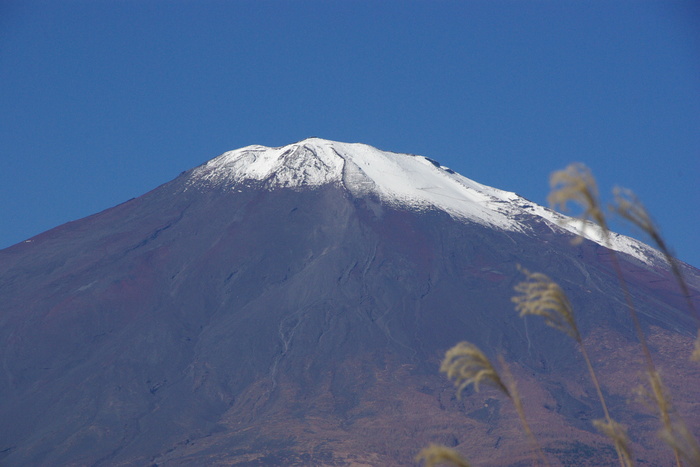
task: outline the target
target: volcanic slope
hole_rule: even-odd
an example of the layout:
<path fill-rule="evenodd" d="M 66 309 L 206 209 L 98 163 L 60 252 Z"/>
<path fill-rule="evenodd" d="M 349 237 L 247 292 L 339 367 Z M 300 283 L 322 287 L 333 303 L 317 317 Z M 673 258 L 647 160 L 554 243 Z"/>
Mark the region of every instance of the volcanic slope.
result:
<path fill-rule="evenodd" d="M 628 426 L 636 460 L 658 465 L 669 462 L 670 455 L 656 435 L 659 425 L 644 406 L 631 401 L 631 389 L 642 379 L 638 344 L 610 261 L 616 250 L 656 359 L 680 411 L 697 434 L 700 427 L 698 408 L 699 367 L 687 361 L 696 327 L 668 268 L 657 251 L 635 240 L 616 234 L 606 248 L 595 228 L 577 223 L 562 224 L 567 218 L 510 193 L 480 185 L 425 157 L 384 152 L 368 146 L 311 139 L 280 148 L 253 146 L 226 153 L 140 197 L 84 219 L 70 222 L 0 252 L 0 464 L 18 465 L 410 465 L 419 449 L 432 441 L 457 447 L 478 465 L 521 465 L 531 458 L 512 406 L 488 388 L 456 400 L 451 384 L 436 372 L 444 351 L 462 339 L 474 342 L 492 356 L 502 353 L 518 380 L 532 425 L 552 463 L 603 465 L 616 462 L 614 449 L 590 424 L 602 416 L 580 355 L 570 339 L 535 319 L 518 319 L 510 300 L 519 276 L 517 265 L 555 277 L 570 297 L 615 418 Z M 700 288 L 700 271 L 681 264 L 695 298 Z M 570 243 L 578 231 L 588 238 L 576 246 Z"/>

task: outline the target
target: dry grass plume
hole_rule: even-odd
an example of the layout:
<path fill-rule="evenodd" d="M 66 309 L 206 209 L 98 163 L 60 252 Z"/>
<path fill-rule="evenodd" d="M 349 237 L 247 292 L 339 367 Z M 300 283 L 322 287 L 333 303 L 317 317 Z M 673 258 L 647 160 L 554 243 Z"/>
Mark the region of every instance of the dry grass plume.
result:
<path fill-rule="evenodd" d="M 584 358 L 590 376 L 594 385 L 606 419 L 594 422 L 595 426 L 612 440 L 621 466 L 632 466 L 629 444 L 624 428 L 612 419 L 600 384 L 577 326 L 573 309 L 569 300 L 562 288 L 543 273 L 533 273 L 523 268 L 518 267 L 527 279 L 517 284 L 515 290 L 521 294 L 512 298 L 521 317 L 530 315 L 543 317 L 546 324 L 565 333 L 574 339 L 578 345 Z"/>
<path fill-rule="evenodd" d="M 512 401 L 524 430 L 540 460 L 545 465 L 549 465 L 539 444 L 527 421 L 522 401 L 519 395 L 515 381 L 504 359 L 500 358 L 501 367 L 506 378 L 505 383 L 489 359 L 476 345 L 468 342 L 461 342 L 448 350 L 439 370 L 446 373 L 448 378 L 454 382 L 459 397 L 468 386 L 473 384 L 475 390 L 479 392 L 479 384 L 483 382 L 496 388 Z"/>
<path fill-rule="evenodd" d="M 416 458 L 416 462 L 424 462 L 426 467 L 432 467 L 443 464 L 459 467 L 470 467 L 470 465 L 456 450 L 435 444 L 432 444 L 420 451 Z"/>

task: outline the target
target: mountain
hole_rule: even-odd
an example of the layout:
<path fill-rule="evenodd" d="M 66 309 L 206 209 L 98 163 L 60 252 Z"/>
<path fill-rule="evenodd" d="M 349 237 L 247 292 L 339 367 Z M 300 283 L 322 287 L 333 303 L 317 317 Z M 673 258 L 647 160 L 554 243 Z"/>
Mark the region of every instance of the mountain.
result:
<path fill-rule="evenodd" d="M 580 354 L 572 340 L 536 319 L 519 319 L 510 300 L 521 277 L 517 265 L 552 276 L 563 287 L 576 309 L 578 322 L 615 418 L 627 426 L 639 464 L 667 465 L 672 456 L 655 434 L 660 425 L 645 406 L 632 400 L 632 388 L 643 380 L 640 351 L 611 260 L 615 250 L 656 362 L 680 411 L 695 433 L 700 432 L 699 402 L 700 366 L 688 362 L 696 327 L 670 270 L 656 249 L 617 234 L 606 247 L 598 230 L 548 210 L 514 194 L 478 184 L 425 157 L 384 152 L 366 145 L 338 143 L 314 138 L 279 148 L 252 146 L 225 153 L 142 196 L 86 218 L 56 228 L 0 252 L 0 464 L 11 465 L 410 465 L 417 452 L 431 441 L 456 447 L 478 465 L 530 465 L 531 455 L 512 406 L 492 390 L 468 391 L 461 400 L 437 368 L 446 349 L 464 339 L 475 343 L 492 356 L 502 354 L 517 379 L 531 424 L 553 463 L 576 465 L 616 464 L 614 449 L 590 424 L 602 415 Z M 700 291 L 700 270 L 680 264 L 695 299 Z M 587 238 L 579 244 L 571 244 L 578 232 Z"/>

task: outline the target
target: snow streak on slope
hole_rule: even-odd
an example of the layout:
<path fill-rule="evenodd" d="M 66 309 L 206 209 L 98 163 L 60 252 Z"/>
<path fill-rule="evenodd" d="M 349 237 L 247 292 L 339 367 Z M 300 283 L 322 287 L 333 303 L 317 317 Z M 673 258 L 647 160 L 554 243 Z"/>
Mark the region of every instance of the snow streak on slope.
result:
<path fill-rule="evenodd" d="M 483 185 L 464 177 L 426 157 L 382 151 L 368 145 L 342 143 L 312 138 L 288 146 L 273 148 L 255 145 L 228 152 L 193 170 L 190 183 L 238 188 L 249 183 L 260 183 L 266 189 L 290 188 L 295 189 L 313 188 L 328 184 L 343 186 L 354 196 L 374 194 L 387 204 L 406 209 L 419 210 L 440 209 L 459 219 L 483 224 L 504 230 L 526 232 L 531 228 L 519 220 L 526 216 L 534 216 L 545 220 L 553 229 L 562 228 L 605 246 L 631 255 L 649 264 L 662 258 L 657 251 L 638 241 L 622 235 L 612 234 L 607 245 L 602 231 L 594 224 L 573 219 L 533 203 L 515 194 Z"/>

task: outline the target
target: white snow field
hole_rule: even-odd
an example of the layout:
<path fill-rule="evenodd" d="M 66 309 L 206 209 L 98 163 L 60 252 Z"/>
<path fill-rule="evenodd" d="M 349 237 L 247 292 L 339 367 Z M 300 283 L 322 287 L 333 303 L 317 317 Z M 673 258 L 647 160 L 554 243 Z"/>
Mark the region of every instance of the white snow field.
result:
<path fill-rule="evenodd" d="M 356 197 L 372 193 L 391 206 L 413 210 L 440 209 L 457 219 L 479 223 L 503 230 L 526 232 L 532 229 L 528 225 L 518 220 L 524 215 L 536 216 L 545 221 L 553 230 L 564 229 L 612 249 L 631 255 L 648 264 L 664 261 L 661 253 L 641 242 L 626 236 L 612 233 L 606 239 L 601 229 L 593 223 L 565 216 L 512 193 L 480 184 L 449 169 L 426 157 L 382 151 L 371 146 L 357 143 L 342 143 L 316 138 L 310 138 L 299 142 L 276 148 L 254 145 L 227 152 L 194 169 L 189 184 L 224 186 L 239 190 L 242 183 L 253 181 L 262 182 L 267 189 L 306 189 L 331 184 L 341 185 Z"/>

